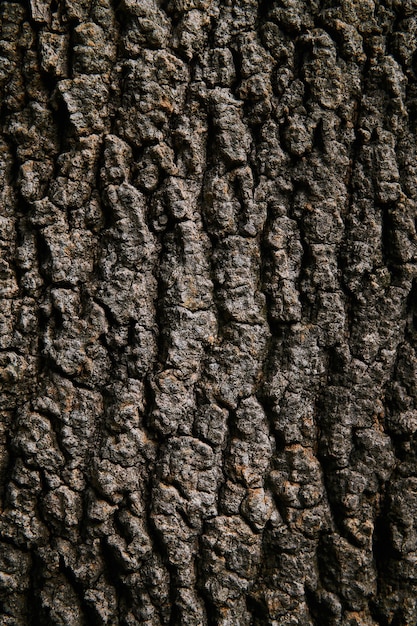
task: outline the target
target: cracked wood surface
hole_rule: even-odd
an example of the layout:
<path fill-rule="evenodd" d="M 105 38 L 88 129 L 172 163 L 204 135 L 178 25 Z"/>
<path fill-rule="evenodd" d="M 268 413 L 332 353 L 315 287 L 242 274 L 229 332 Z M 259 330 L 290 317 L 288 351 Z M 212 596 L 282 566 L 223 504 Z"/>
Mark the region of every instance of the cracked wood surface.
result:
<path fill-rule="evenodd" d="M 166 625 L 225 626 L 412 626 L 417 623 L 417 306 L 416 302 L 417 96 L 417 7 L 414 1 L 294 0 L 4 0 L 0 5 L 0 297 L 0 622 L 6 626 L 162 626 Z"/>

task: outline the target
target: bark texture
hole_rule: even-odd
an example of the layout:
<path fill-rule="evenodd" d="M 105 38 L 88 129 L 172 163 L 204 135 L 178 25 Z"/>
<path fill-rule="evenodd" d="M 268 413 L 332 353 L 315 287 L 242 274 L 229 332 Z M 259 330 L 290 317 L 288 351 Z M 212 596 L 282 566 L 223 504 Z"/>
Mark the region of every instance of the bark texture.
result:
<path fill-rule="evenodd" d="M 417 8 L 415 0 L 119 0 L 24 0 L 0 3 L 0 172 L 0 292 L 2 300 L 0 315 L 0 619 L 3 626 L 161 626 L 165 625 L 280 626 L 414 626 L 417 622 L 417 329 L 416 314 L 417 82 L 416 78 Z"/>

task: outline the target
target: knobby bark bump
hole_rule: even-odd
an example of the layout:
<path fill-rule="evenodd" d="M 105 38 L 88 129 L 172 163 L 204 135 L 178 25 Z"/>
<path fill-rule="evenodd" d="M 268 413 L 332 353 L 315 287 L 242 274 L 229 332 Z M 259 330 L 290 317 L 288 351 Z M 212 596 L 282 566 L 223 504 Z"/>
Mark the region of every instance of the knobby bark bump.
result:
<path fill-rule="evenodd" d="M 417 622 L 417 316 L 416 264 L 417 134 L 417 4 L 410 0 L 32 0 L 0 3 L 0 297 L 0 621 L 4 626 L 265 625 L 414 626 Z"/>

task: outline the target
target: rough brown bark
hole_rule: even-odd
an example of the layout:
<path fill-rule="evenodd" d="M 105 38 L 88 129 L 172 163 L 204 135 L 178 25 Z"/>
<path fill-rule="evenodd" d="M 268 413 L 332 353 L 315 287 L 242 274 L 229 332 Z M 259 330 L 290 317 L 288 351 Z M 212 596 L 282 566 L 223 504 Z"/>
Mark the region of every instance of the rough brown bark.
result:
<path fill-rule="evenodd" d="M 260 625 L 409 626 L 417 623 L 417 495 L 416 220 L 417 6 L 412 0 L 321 0 L 30 0 L 0 3 L 0 165 L 2 185 L 0 193 L 0 364 L 1 395 L 0 450 L 0 621 L 6 626 Z"/>

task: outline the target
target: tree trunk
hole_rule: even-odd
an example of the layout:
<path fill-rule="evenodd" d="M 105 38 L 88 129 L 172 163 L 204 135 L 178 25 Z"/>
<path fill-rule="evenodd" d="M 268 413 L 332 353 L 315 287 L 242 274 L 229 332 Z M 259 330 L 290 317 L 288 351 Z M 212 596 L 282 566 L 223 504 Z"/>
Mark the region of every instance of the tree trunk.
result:
<path fill-rule="evenodd" d="M 416 242 L 417 154 L 416 8 L 413 1 L 225 0 L 25 0 L 0 3 L 0 84 L 1 257 L 0 614 L 4 626 L 263 625 L 413 626 L 417 621 L 417 359 Z"/>

